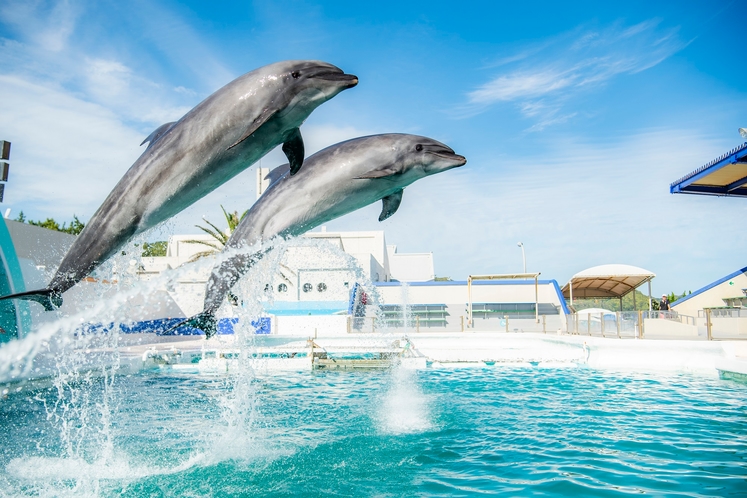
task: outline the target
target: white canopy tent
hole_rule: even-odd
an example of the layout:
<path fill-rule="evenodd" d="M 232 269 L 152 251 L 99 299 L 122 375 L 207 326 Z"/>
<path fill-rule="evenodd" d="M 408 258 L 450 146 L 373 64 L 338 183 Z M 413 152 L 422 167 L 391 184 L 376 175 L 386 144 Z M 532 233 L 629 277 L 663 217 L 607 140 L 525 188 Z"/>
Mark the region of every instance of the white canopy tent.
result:
<path fill-rule="evenodd" d="M 651 307 L 651 281 L 656 275 L 652 272 L 635 266 L 619 264 L 612 264 L 593 267 L 578 273 L 572 277 L 562 290 L 564 297 L 570 299 L 570 304 L 573 305 L 573 298 L 619 298 L 622 310 L 622 298 L 629 293 L 634 291 L 644 283 L 648 283 L 649 305 L 649 311 Z M 635 293 L 633 299 L 635 304 Z"/>

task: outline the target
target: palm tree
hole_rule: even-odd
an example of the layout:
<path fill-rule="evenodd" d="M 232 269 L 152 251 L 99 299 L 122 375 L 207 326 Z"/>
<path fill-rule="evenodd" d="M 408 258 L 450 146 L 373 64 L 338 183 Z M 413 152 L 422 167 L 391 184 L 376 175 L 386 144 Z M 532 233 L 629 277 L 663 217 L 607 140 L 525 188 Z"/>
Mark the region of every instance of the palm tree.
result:
<path fill-rule="evenodd" d="M 202 218 L 211 228 L 198 225 L 194 225 L 215 239 L 214 241 L 194 240 L 187 240 L 186 243 L 207 245 L 210 249 L 197 253 L 191 257 L 189 261 L 193 262 L 203 257 L 212 255 L 223 250 L 231 234 L 236 228 L 240 222 L 248 212 L 248 209 L 240 217 L 237 210 L 229 214 L 221 204 L 222 210 L 228 226 L 225 231 L 221 229 L 206 219 Z"/>

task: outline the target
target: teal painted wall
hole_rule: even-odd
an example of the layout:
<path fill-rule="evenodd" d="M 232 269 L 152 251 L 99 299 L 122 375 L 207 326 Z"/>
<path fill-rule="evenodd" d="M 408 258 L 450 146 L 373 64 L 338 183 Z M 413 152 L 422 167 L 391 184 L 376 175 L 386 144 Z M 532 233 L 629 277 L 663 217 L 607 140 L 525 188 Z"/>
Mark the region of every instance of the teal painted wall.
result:
<path fill-rule="evenodd" d="M 25 285 L 22 273 L 13 242 L 8 230 L 4 218 L 0 224 L 0 295 L 6 295 L 25 291 Z M 30 316 L 27 303 L 14 300 L 2 300 L 0 304 L 0 342 L 6 342 L 24 335 L 30 329 Z"/>

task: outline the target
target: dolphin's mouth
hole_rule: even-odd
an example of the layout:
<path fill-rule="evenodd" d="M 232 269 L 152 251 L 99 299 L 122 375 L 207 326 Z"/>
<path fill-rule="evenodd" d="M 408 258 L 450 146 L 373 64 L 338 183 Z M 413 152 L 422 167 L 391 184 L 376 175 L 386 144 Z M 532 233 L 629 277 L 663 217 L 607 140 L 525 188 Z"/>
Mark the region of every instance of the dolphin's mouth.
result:
<path fill-rule="evenodd" d="M 465 157 L 457 154 L 450 148 L 441 144 L 428 144 L 424 146 L 424 151 L 429 154 L 437 156 L 450 162 L 454 163 L 454 167 L 457 167 L 465 165 L 467 161 Z"/>
<path fill-rule="evenodd" d="M 359 80 L 357 76 L 351 74 L 347 74 L 338 68 L 319 66 L 321 67 L 314 68 L 310 70 L 308 76 L 312 78 L 326 80 L 326 81 L 342 83 L 345 88 L 351 88 L 357 85 Z"/>
<path fill-rule="evenodd" d="M 455 163 L 455 167 L 459 167 L 465 165 L 467 161 L 465 157 L 454 153 L 449 154 L 445 153 L 430 153 L 432 154 L 452 162 Z"/>

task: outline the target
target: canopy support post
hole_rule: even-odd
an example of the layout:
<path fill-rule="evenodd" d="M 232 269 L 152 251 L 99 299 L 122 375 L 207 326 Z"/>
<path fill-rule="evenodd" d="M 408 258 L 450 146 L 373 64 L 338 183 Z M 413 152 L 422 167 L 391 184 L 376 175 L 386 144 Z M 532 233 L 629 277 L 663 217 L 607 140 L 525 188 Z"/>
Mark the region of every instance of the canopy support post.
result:
<path fill-rule="evenodd" d="M 651 313 L 652 309 L 652 294 L 651 285 L 651 281 L 649 278 L 648 282 L 648 286 L 649 302 L 649 310 Z"/>
<path fill-rule="evenodd" d="M 467 309 L 468 316 L 467 325 L 468 323 L 468 328 L 472 328 L 472 278 L 471 274 L 468 278 L 468 311 Z"/>
<path fill-rule="evenodd" d="M 536 323 L 539 323 L 538 306 L 538 274 L 535 274 L 535 313 Z"/>
<path fill-rule="evenodd" d="M 573 280 L 571 279 L 569 283 L 570 293 L 570 305 L 573 306 Z"/>

